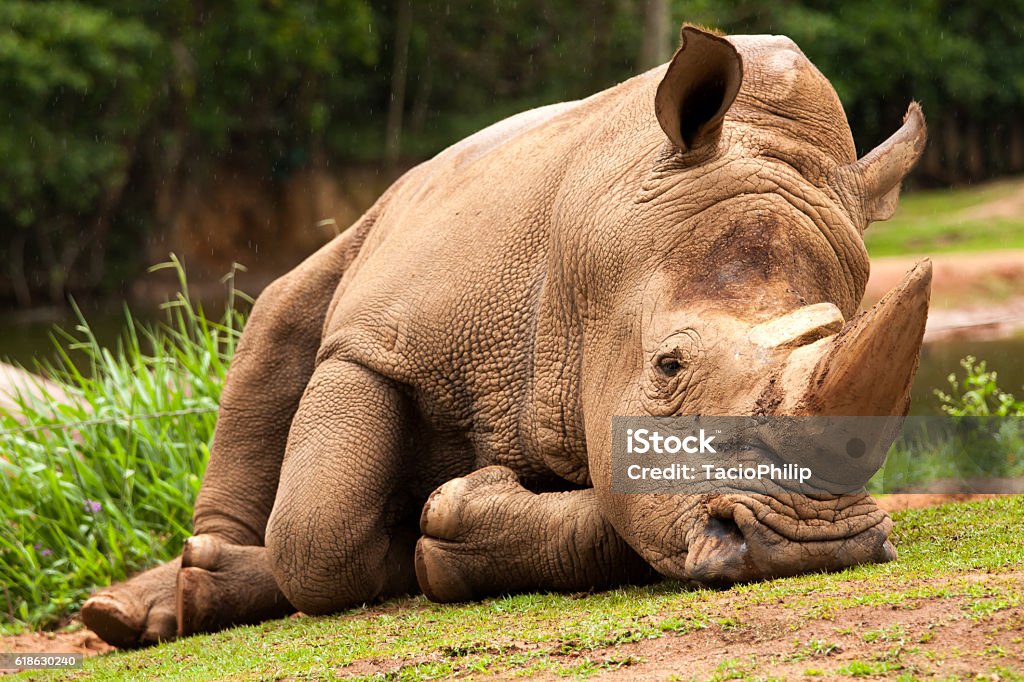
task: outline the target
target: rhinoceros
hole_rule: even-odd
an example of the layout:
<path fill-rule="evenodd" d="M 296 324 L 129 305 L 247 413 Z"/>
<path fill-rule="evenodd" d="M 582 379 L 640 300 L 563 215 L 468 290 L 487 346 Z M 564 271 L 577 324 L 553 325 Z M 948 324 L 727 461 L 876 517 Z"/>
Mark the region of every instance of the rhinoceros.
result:
<path fill-rule="evenodd" d="M 830 498 L 751 494 L 653 495 L 617 493 L 611 487 L 611 419 L 617 415 L 906 415 L 927 315 L 931 270 L 924 260 L 870 311 L 858 313 L 870 269 L 862 232 L 895 211 L 902 180 L 924 150 L 926 124 L 914 102 L 897 132 L 859 160 L 844 112 L 830 84 L 788 37 L 724 36 L 687 25 L 672 61 L 583 100 L 540 107 L 492 125 L 407 172 L 351 227 L 267 288 L 256 301 L 224 386 L 211 457 L 195 507 L 194 532 L 179 558 L 93 595 L 82 607 L 83 622 L 115 646 L 134 646 L 300 611 L 317 615 L 416 590 L 441 603 L 528 590 L 584 591 L 663 576 L 703 584 L 724 584 L 893 560 L 890 519 L 863 490 Z"/>

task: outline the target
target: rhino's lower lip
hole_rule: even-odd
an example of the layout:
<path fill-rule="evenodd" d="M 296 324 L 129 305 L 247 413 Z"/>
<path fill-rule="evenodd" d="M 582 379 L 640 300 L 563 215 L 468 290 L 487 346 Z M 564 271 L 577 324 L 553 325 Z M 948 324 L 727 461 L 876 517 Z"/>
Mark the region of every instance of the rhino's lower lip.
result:
<path fill-rule="evenodd" d="M 889 516 L 882 510 L 865 494 L 816 499 L 805 495 L 790 493 L 788 501 L 765 495 L 742 495 L 728 496 L 731 520 L 742 530 L 744 535 L 771 533 L 777 541 L 799 544 L 814 543 L 842 542 L 876 531 L 878 527 L 889 522 Z"/>
<path fill-rule="evenodd" d="M 717 496 L 709 505 L 709 514 L 694 530 L 686 550 L 651 561 L 653 567 L 662 575 L 711 587 L 764 578 L 781 577 L 808 570 L 837 570 L 859 563 L 892 561 L 897 555 L 888 538 L 888 516 L 863 496 L 854 498 L 852 505 L 836 509 L 833 513 L 842 516 L 844 511 L 856 510 L 845 517 L 844 525 L 815 523 L 828 513 L 822 508 L 804 518 L 797 508 L 787 507 L 783 514 L 781 501 L 774 500 L 774 504 L 745 495 Z M 811 511 L 824 503 L 805 498 Z M 863 500 L 863 511 L 856 511 Z"/>

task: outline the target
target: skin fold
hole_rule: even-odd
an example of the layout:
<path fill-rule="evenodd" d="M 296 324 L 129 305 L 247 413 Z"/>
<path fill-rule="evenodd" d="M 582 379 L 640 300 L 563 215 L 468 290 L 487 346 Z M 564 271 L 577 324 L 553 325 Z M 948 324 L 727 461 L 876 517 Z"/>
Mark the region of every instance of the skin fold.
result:
<path fill-rule="evenodd" d="M 211 459 L 195 510 L 195 533 L 178 560 L 96 593 L 82 608 L 83 622 L 115 646 L 135 646 L 301 611 L 326 613 L 417 589 L 436 601 L 458 601 L 518 590 L 590 590 L 665 576 L 707 584 L 721 584 L 894 559 L 889 518 L 864 492 L 830 499 L 749 494 L 625 495 L 611 491 L 611 417 L 618 415 L 905 415 L 927 313 L 931 266 L 925 261 L 871 311 L 857 315 L 870 268 L 861 235 L 870 221 L 890 217 L 903 179 L 924 148 L 924 119 L 915 104 L 894 136 L 858 161 L 840 101 L 827 81 L 787 37 L 719 36 L 687 26 L 673 61 L 586 99 L 529 111 L 485 129 L 406 173 L 357 223 L 268 288 L 256 303 L 225 384 Z"/>

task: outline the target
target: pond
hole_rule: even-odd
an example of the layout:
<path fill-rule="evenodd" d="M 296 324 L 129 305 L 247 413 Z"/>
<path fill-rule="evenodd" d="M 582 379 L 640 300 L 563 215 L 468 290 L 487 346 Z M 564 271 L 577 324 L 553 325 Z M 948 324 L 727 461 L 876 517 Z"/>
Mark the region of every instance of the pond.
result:
<path fill-rule="evenodd" d="M 74 330 L 77 320 L 71 312 L 63 309 L 39 309 L 26 312 L 10 313 L 0 316 L 0 359 L 21 364 L 31 369 L 34 360 L 53 361 L 57 355 L 51 336 L 57 327 L 70 331 Z M 115 346 L 124 326 L 124 314 L 117 309 L 110 307 L 83 308 L 83 313 L 99 342 L 106 346 Z"/>
<path fill-rule="evenodd" d="M 1019 335 L 1009 338 L 982 340 L 962 339 L 945 339 L 926 344 L 923 349 L 919 369 L 912 392 L 911 414 L 918 415 L 935 414 L 939 412 L 939 403 L 933 392 L 937 388 L 949 393 L 948 375 L 955 372 L 962 378 L 963 372 L 958 362 L 965 356 L 970 355 L 987 362 L 988 369 L 998 372 L 998 385 L 1005 391 L 1019 397 L 1024 394 L 1024 336 Z"/>
<path fill-rule="evenodd" d="M 938 414 L 940 405 L 934 394 L 936 388 L 948 391 L 948 375 L 953 372 L 961 373 L 959 360 L 968 354 L 987 362 L 989 369 L 997 371 L 999 376 L 998 383 L 1003 390 L 1019 396 L 1024 393 L 1024 335 L 1011 338 L 992 340 L 946 339 L 927 344 L 923 349 L 919 371 L 913 388 L 911 414 L 918 415 Z M 34 357 L 54 358 L 53 345 L 49 338 L 55 324 L 68 328 L 74 327 L 74 320 L 66 314 L 52 311 L 25 315 L 0 317 L 0 356 L 31 366 Z M 117 310 L 98 308 L 84 311 L 101 344 L 115 344 L 123 325 L 123 315 Z"/>

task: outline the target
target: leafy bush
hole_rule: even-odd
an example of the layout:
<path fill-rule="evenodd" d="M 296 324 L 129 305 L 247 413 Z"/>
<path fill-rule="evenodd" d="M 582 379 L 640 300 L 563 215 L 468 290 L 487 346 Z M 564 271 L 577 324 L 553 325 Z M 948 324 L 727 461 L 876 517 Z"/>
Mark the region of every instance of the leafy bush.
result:
<path fill-rule="evenodd" d="M 0 598 L 0 630 L 54 626 L 76 608 L 94 587 L 124 579 L 136 571 L 175 556 L 190 532 L 193 503 L 207 462 L 222 383 L 244 321 L 232 279 L 228 277 L 229 301 L 223 316 L 213 321 L 189 299 L 184 271 L 176 260 L 167 265 L 178 270 L 181 290 L 176 299 L 166 304 L 163 322 L 143 326 L 126 310 L 124 336 L 115 351 L 100 346 L 81 312 L 75 332 L 57 331 L 58 362 L 36 368 L 42 375 L 64 386 L 68 402 L 20 396 L 21 420 L 0 411 L 0 572 L 5 576 Z"/>
<path fill-rule="evenodd" d="M 996 371 L 987 371 L 986 361 L 978 361 L 972 356 L 967 356 L 960 361 L 960 365 L 965 371 L 964 377 L 959 380 L 955 374 L 949 374 L 950 394 L 936 389 L 935 394 L 939 398 L 943 412 L 952 416 L 1024 416 L 1024 400 L 1019 400 L 998 387 Z"/>
<path fill-rule="evenodd" d="M 935 390 L 945 417 L 912 418 L 904 426 L 902 434 L 889 452 L 884 466 L 867 486 L 871 492 L 921 491 L 932 481 L 961 482 L 968 488 L 980 483 L 983 492 L 988 489 L 984 481 L 991 478 L 1024 476 L 1024 422 L 1024 403 L 998 387 L 996 372 L 988 370 L 985 362 L 968 355 L 959 362 L 965 373 L 959 378 L 955 373 L 948 376 L 949 393 Z"/>

